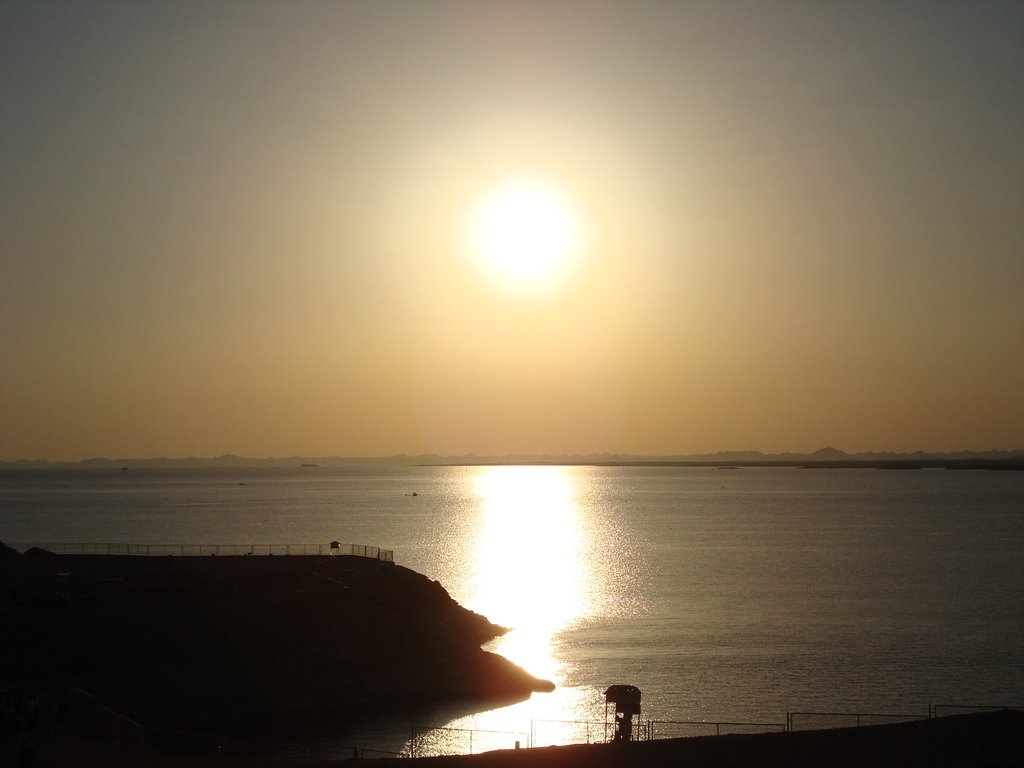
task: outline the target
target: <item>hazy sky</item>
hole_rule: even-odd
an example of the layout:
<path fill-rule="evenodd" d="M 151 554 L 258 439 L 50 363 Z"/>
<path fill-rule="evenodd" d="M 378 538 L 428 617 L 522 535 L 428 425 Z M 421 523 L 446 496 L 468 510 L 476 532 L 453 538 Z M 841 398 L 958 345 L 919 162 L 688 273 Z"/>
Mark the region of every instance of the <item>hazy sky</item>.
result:
<path fill-rule="evenodd" d="M 953 450 L 1024 447 L 1024 4 L 1017 2 L 900 3 L 730 2 L 21 2 L 1 0 L 0 31 L 0 459 L 107 456 L 590 453 L 674 454 L 729 449 Z M 468 217 L 506 179 L 535 178 L 559 190 L 578 219 L 581 246 L 571 267 L 532 294 L 509 289 L 465 243 Z"/>

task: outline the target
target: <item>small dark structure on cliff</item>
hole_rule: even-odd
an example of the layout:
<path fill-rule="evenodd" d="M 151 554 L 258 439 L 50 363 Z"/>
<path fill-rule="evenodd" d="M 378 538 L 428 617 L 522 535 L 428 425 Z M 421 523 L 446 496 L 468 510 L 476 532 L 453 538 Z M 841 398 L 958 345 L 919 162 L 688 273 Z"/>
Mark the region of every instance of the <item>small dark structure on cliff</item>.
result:
<path fill-rule="evenodd" d="M 637 687 L 630 685 L 612 685 L 605 692 L 606 703 L 605 718 L 607 723 L 609 704 L 615 703 L 615 728 L 612 741 L 619 742 L 629 742 L 633 739 L 634 719 L 639 727 L 639 716 L 641 712 L 641 692 Z"/>

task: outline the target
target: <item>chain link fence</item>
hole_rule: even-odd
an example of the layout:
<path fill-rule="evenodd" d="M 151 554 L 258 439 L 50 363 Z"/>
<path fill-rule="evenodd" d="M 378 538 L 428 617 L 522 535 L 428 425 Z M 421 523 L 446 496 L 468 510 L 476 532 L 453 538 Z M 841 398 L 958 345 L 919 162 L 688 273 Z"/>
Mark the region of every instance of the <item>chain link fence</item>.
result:
<path fill-rule="evenodd" d="M 12 542 L 8 545 L 23 553 L 33 549 L 60 555 L 109 555 L 142 556 L 314 556 L 345 554 L 381 560 L 385 562 L 394 562 L 393 550 L 361 544 L 352 544 L 345 547 L 333 546 L 336 542 L 324 544 L 156 544 L 110 543 L 35 542 Z"/>

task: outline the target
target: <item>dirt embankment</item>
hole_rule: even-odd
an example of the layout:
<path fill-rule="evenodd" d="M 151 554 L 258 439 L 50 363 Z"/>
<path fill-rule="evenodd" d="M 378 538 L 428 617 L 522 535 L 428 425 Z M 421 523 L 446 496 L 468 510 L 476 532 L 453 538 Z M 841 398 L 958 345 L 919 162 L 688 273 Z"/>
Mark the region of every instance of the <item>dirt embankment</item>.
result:
<path fill-rule="evenodd" d="M 445 703 L 520 699 L 551 686 L 496 655 L 482 651 L 480 645 L 505 630 L 457 604 L 438 583 L 400 566 L 360 557 L 134 557 L 66 556 L 0 557 L 0 644 L 2 684 L 9 686 L 28 681 L 73 686 L 92 693 L 106 705 L 146 726 L 220 733 L 244 738 L 293 737 L 336 728 L 339 717 L 378 717 Z"/>

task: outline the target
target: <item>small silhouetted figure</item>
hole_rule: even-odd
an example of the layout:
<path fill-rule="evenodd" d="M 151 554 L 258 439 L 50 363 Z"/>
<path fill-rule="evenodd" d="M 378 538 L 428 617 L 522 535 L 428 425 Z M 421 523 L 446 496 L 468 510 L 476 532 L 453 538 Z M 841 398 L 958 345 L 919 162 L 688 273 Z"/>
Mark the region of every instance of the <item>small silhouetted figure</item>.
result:
<path fill-rule="evenodd" d="M 31 768 L 34 763 L 34 751 L 28 739 L 23 739 L 18 755 L 18 768 Z"/>
<path fill-rule="evenodd" d="M 330 542 L 330 555 L 340 554 L 340 542 L 335 540 Z"/>

